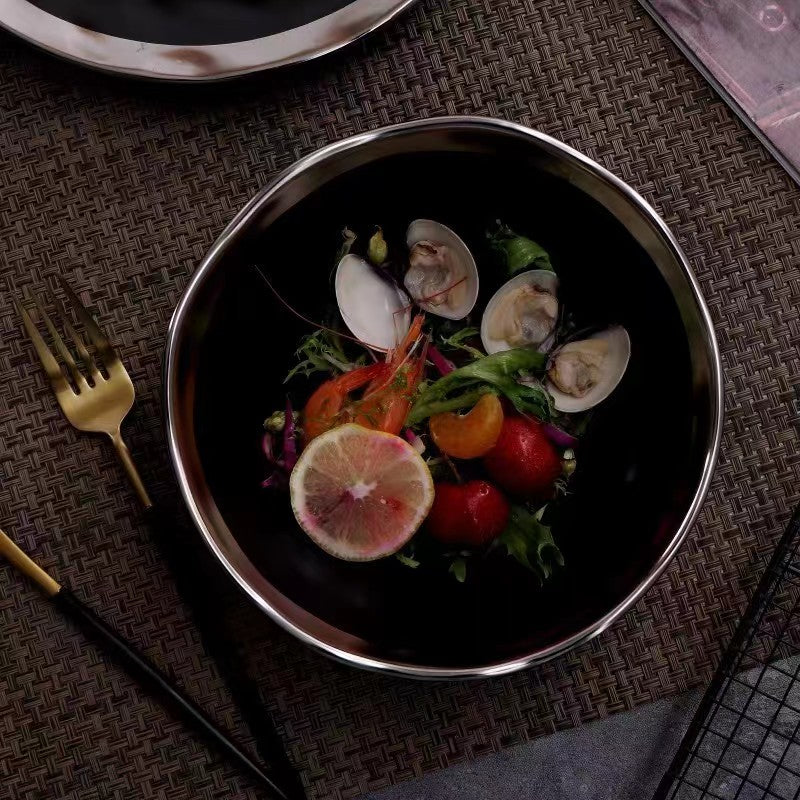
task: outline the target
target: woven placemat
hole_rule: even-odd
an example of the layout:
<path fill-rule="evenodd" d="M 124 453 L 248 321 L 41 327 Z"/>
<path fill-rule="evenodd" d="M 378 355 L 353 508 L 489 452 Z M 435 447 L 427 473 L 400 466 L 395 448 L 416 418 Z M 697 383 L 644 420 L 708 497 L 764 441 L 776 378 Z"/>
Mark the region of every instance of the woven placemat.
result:
<path fill-rule="evenodd" d="M 163 665 L 171 669 L 218 719 L 245 735 L 215 665 L 208 659 L 105 442 L 73 432 L 62 418 L 18 326 L 9 296 L 65 273 L 112 332 L 140 393 L 128 436 L 160 495 L 173 492 L 161 424 L 160 365 L 167 322 L 186 280 L 223 226 L 256 190 L 297 157 L 339 137 L 411 118 L 449 113 L 491 114 L 537 127 L 594 157 L 645 195 L 671 224 L 698 274 L 718 330 L 726 373 L 727 419 L 719 468 L 700 520 L 666 574 L 626 617 L 597 639 L 552 664 L 510 677 L 462 684 L 387 679 L 333 664 L 277 630 L 221 578 L 220 603 L 247 647 L 249 665 L 314 798 L 348 798 L 550 732 L 704 684 L 799 494 L 800 464 L 793 383 L 800 370 L 800 283 L 795 265 L 800 245 L 800 193 L 632 0 L 424 0 L 401 20 L 341 54 L 293 70 L 214 88 L 163 87 L 94 75 L 56 61 L 4 36 L 0 45 L 0 520 L 46 567 L 87 590 L 103 613 Z M 206 748 L 116 669 L 8 569 L 0 570 L 0 798 L 254 798 L 253 789 L 223 764 L 209 766 Z"/>

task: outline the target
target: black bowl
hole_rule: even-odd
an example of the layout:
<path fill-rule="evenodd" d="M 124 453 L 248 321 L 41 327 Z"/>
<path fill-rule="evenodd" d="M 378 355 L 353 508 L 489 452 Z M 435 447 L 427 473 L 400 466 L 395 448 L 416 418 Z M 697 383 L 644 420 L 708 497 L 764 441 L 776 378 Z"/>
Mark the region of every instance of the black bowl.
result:
<path fill-rule="evenodd" d="M 297 636 L 350 663 L 421 676 L 464 676 L 507 672 L 549 657 L 599 632 L 641 595 L 667 563 L 686 534 L 707 489 L 719 442 L 722 412 L 719 357 L 708 315 L 686 261 L 666 227 L 637 194 L 598 166 L 556 141 L 529 130 L 492 120 L 456 118 L 427 121 L 388 129 L 336 144 L 300 162 L 253 200 L 224 232 L 196 274 L 175 315 L 168 340 L 166 386 L 171 448 L 182 490 L 202 534 L 228 570 L 260 607 Z M 262 264 L 282 296 L 309 317 L 319 319 L 332 296 L 330 277 L 343 226 L 356 223 L 385 225 L 387 237 L 400 238 L 411 218 L 435 218 L 457 231 L 477 255 L 485 248 L 484 231 L 497 218 L 538 240 L 550 253 L 561 281 L 563 305 L 591 323 L 622 323 L 631 335 L 632 357 L 624 380 L 610 398 L 598 407 L 580 447 L 578 468 L 553 532 L 567 563 L 545 586 L 508 558 L 481 561 L 463 586 L 434 569 L 411 570 L 393 559 L 365 564 L 346 563 L 324 553 L 296 526 L 286 496 L 259 487 L 267 471 L 260 448 L 263 418 L 283 404 L 287 387 L 282 383 L 298 340 L 309 328 L 281 306 L 254 267 Z M 480 305 L 502 280 L 483 266 Z M 302 382 L 291 387 L 301 401 L 306 396 Z"/>

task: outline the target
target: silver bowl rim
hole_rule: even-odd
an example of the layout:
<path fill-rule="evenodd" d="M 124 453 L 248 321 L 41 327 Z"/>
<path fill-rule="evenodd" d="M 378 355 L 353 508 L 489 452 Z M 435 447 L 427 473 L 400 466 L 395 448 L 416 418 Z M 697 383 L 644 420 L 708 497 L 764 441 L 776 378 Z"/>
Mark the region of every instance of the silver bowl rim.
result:
<path fill-rule="evenodd" d="M 623 181 L 588 157 L 551 136 L 516 123 L 483 116 L 442 116 L 398 124 L 359 134 L 328 145 L 300 159 L 257 193 L 224 229 L 190 280 L 174 312 L 167 335 L 164 365 L 165 402 L 169 451 L 182 495 L 194 522 L 210 549 L 249 597 L 280 626 L 307 644 L 344 663 L 393 675 L 431 679 L 474 678 L 505 675 L 553 658 L 599 635 L 639 599 L 662 573 L 686 537 L 698 514 L 709 489 L 721 442 L 724 408 L 721 358 L 712 320 L 698 283 L 676 238 L 656 211 L 642 196 Z M 458 668 L 429 667 L 359 655 L 322 641 L 282 615 L 248 581 L 237 564 L 227 557 L 217 538 L 224 537 L 226 546 L 238 552 L 242 561 L 255 570 L 229 531 L 218 532 L 206 525 L 192 491 L 182 459 L 176 428 L 176 392 L 175 379 L 179 340 L 196 293 L 236 234 L 248 224 L 263 202 L 306 169 L 342 152 L 409 131 L 436 128 L 467 127 L 518 134 L 577 162 L 620 191 L 656 229 L 674 256 L 689 286 L 703 326 L 710 364 L 709 386 L 712 404 L 709 425 L 712 441 L 706 452 L 702 475 L 688 509 L 671 540 L 649 573 L 627 597 L 593 623 L 557 643 L 519 657 L 490 664 Z"/>
<path fill-rule="evenodd" d="M 417 0 L 355 0 L 338 10 L 298 27 L 254 39 L 213 45 L 176 45 L 146 42 L 100 33 L 69 22 L 40 8 L 28 0 L 0 0 L 0 27 L 49 52 L 79 64 L 105 72 L 172 82 L 211 82 L 311 60 L 346 46 L 383 25 L 412 5 Z"/>

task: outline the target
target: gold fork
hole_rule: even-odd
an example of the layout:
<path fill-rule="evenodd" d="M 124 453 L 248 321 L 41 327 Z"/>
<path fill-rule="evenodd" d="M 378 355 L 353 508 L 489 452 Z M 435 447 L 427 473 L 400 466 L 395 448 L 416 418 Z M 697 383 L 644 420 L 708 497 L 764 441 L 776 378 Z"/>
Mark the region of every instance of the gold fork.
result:
<path fill-rule="evenodd" d="M 59 276 L 59 283 L 94 347 L 96 356 L 92 356 L 82 338 L 71 323 L 65 308 L 54 296 L 53 305 L 57 310 L 62 328 L 70 339 L 87 373 L 83 374 L 47 312 L 43 302 L 35 297 L 14 303 L 51 383 L 59 404 L 68 420 L 74 427 L 82 431 L 101 433 L 108 435 L 139 498 L 145 508 L 150 508 L 152 504 L 129 450 L 121 435 L 121 424 L 132 407 L 135 397 L 134 386 L 125 368 L 108 340 L 68 284 Z M 26 307 L 26 303 L 34 307 L 66 369 L 61 366 L 40 332 Z"/>

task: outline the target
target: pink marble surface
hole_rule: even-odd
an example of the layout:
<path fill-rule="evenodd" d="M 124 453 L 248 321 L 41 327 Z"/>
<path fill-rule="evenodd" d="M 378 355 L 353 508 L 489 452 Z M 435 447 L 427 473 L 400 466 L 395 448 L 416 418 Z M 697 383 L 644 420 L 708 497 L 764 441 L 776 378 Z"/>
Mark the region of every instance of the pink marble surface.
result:
<path fill-rule="evenodd" d="M 649 0 L 653 9 L 708 69 L 739 105 L 746 116 L 757 126 L 796 169 L 800 170 L 800 2 L 792 0 Z"/>

